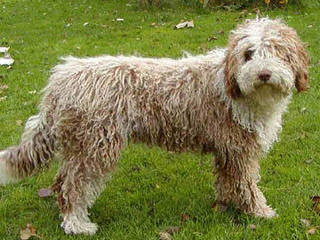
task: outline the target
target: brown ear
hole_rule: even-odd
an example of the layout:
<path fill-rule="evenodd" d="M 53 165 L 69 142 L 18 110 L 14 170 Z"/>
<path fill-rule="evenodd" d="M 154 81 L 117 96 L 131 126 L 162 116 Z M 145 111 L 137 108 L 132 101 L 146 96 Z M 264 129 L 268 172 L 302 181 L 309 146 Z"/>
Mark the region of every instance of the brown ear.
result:
<path fill-rule="evenodd" d="M 306 51 L 304 47 L 300 41 L 298 42 L 297 43 L 298 63 L 296 74 L 295 85 L 298 92 L 307 91 L 305 90 L 309 89 L 308 75 L 308 69 L 309 59 Z"/>
<path fill-rule="evenodd" d="M 238 62 L 235 56 L 232 55 L 232 52 L 228 51 L 226 56 L 225 63 L 224 73 L 225 75 L 225 82 L 226 92 L 228 96 L 234 99 L 238 98 L 242 96 L 241 91 L 238 84 L 236 80 L 236 74 L 238 66 Z"/>
<path fill-rule="evenodd" d="M 300 92 L 305 91 L 309 89 L 310 87 L 308 81 L 308 75 L 307 71 L 302 71 L 304 72 L 298 72 L 296 76 L 295 85 L 295 86 L 299 93 Z"/>
<path fill-rule="evenodd" d="M 295 30 L 289 27 L 284 27 L 280 32 L 284 41 L 286 41 L 286 45 L 280 47 L 286 49 L 286 57 L 290 63 L 293 71 L 295 74 L 295 85 L 298 92 L 304 91 L 309 88 L 308 77 L 308 72 L 309 58 L 307 52 L 303 43 L 302 43 Z"/>

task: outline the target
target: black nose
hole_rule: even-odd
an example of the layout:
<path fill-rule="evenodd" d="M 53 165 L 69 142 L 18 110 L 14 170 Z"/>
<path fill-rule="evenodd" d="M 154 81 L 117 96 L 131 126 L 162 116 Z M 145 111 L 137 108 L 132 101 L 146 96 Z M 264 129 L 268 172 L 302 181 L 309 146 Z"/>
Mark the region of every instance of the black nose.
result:
<path fill-rule="evenodd" d="M 271 71 L 267 70 L 262 70 L 259 74 L 259 76 L 258 76 L 261 81 L 266 82 L 270 80 L 272 72 L 271 74 Z"/>

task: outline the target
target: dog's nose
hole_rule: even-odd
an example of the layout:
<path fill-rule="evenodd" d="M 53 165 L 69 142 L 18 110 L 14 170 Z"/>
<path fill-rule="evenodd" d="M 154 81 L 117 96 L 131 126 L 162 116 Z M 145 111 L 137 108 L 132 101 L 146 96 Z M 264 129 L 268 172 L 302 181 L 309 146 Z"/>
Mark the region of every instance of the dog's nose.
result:
<path fill-rule="evenodd" d="M 266 82 L 270 80 L 272 72 L 271 74 L 271 71 L 267 70 L 262 70 L 259 75 L 260 76 L 258 76 L 261 81 Z"/>

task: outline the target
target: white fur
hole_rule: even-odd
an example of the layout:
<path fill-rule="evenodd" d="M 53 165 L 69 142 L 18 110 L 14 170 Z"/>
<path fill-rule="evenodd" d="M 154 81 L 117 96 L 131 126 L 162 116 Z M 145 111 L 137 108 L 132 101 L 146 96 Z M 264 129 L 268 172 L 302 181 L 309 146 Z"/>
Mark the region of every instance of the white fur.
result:
<path fill-rule="evenodd" d="M 80 211 L 77 211 L 77 215 L 75 214 L 68 214 L 64 216 L 61 226 L 64 230 L 66 234 L 79 234 L 94 235 L 98 229 L 98 226 L 90 221 L 86 214 L 80 215 L 78 213 L 82 211 L 80 208 Z"/>
<path fill-rule="evenodd" d="M 6 153 L 7 155 L 6 151 L 1 151 L 0 154 L 0 185 L 6 185 L 10 183 L 12 183 L 16 181 L 13 177 L 9 175 L 7 166 L 5 158 Z"/>

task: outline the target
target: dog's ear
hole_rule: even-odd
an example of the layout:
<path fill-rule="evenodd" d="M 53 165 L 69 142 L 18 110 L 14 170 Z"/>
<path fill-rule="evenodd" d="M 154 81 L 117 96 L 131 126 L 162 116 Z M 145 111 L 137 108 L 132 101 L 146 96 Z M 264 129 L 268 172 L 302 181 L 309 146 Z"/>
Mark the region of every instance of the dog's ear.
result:
<path fill-rule="evenodd" d="M 292 67 L 293 71 L 295 74 L 295 86 L 298 92 L 306 91 L 309 87 L 308 76 L 308 67 L 310 60 L 307 53 L 306 49 L 303 43 L 302 43 L 295 30 L 289 27 L 282 29 L 280 33 L 282 37 L 286 42 L 286 57 Z"/>
<path fill-rule="evenodd" d="M 238 69 L 238 61 L 236 57 L 233 53 L 233 49 L 236 44 L 234 41 L 228 48 L 227 52 L 226 52 L 224 73 L 225 77 L 225 83 L 226 91 L 227 95 L 233 99 L 236 99 L 242 96 L 241 91 L 238 84 L 236 80 L 236 76 Z"/>
<path fill-rule="evenodd" d="M 301 42 L 299 42 L 297 46 L 298 63 L 297 66 L 296 73 L 295 86 L 299 93 L 300 92 L 305 91 L 308 89 L 309 89 L 308 74 L 308 69 L 309 59 L 306 51 L 304 46 L 303 46 Z"/>

